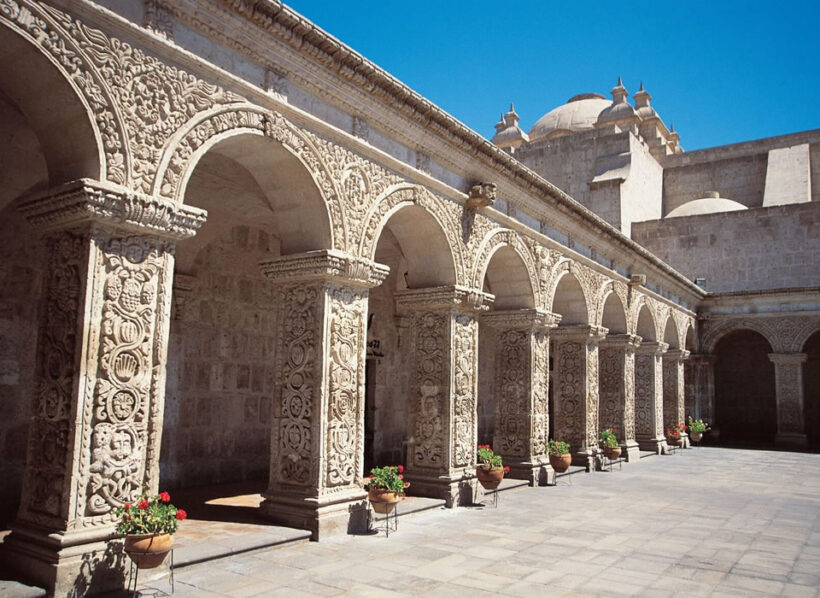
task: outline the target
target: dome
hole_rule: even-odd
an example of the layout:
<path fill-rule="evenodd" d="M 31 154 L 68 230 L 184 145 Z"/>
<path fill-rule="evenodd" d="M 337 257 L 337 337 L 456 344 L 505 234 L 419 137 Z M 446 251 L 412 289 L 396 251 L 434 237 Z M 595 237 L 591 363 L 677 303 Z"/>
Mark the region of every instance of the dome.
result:
<path fill-rule="evenodd" d="M 730 199 L 713 196 L 689 201 L 679 206 L 668 213 L 665 218 L 701 215 L 736 211 L 749 209 L 745 205 Z"/>
<path fill-rule="evenodd" d="M 575 132 L 593 129 L 600 113 L 612 104 L 600 94 L 590 93 L 577 95 L 570 99 L 567 103 L 552 110 L 540 118 L 529 132 L 530 142 Z"/>

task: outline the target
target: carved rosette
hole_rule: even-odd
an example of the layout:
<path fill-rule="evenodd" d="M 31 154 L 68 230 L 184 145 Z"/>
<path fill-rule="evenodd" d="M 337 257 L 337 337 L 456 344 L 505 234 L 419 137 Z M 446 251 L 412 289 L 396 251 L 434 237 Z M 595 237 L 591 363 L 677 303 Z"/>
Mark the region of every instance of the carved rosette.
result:
<path fill-rule="evenodd" d="M 20 518 L 67 531 L 111 523 L 114 509 L 134 499 L 144 487 L 156 490 L 165 384 L 165 360 L 170 310 L 170 283 L 175 239 L 193 234 L 205 217 L 199 210 L 176 209 L 152 198 L 125 193 L 117 194 L 113 185 L 91 181 L 79 181 L 23 202 L 20 207 L 30 222 L 51 233 L 48 239 L 51 264 L 40 348 L 40 363 L 29 445 L 30 465 L 27 470 Z M 138 230 L 151 235 L 131 234 Z"/>
<path fill-rule="evenodd" d="M 663 415 L 663 377 L 662 354 L 669 348 L 665 342 L 644 342 L 636 349 L 635 362 L 635 401 L 636 437 L 646 439 L 660 439 L 664 438 Z"/>
<path fill-rule="evenodd" d="M 807 353 L 782 353 L 780 354 L 769 354 L 769 359 L 775 364 L 775 377 L 778 429 L 778 437 L 801 436 L 805 434 L 805 427 L 803 415 L 804 411 L 803 407 L 804 403 L 803 365 L 807 360 Z"/>
<path fill-rule="evenodd" d="M 634 440 L 635 423 L 634 418 L 635 407 L 634 371 L 635 348 L 640 345 L 640 338 L 634 335 L 623 334 L 609 336 L 599 344 L 599 386 L 600 390 L 599 421 L 600 428 L 614 428 L 618 438 L 624 441 Z"/>
<path fill-rule="evenodd" d="M 413 372 L 408 408 L 408 438 L 412 448 L 409 454 L 409 473 L 421 472 L 450 475 L 456 469 L 475 465 L 478 332 L 477 311 L 489 308 L 490 296 L 463 288 L 450 286 L 428 289 L 419 289 L 396 294 L 397 311 L 411 315 L 413 331 Z"/>
<path fill-rule="evenodd" d="M 304 496 L 327 495 L 360 488 L 363 447 L 365 336 L 367 308 L 367 289 L 381 283 L 389 272 L 386 267 L 334 251 L 316 251 L 303 254 L 281 257 L 260 264 L 262 272 L 278 285 L 279 327 L 271 435 L 271 462 L 268 498 L 288 493 Z"/>
<path fill-rule="evenodd" d="M 576 453 L 597 447 L 598 427 L 599 380 L 598 371 L 598 343 L 605 337 L 606 329 L 593 326 L 581 325 L 579 326 L 560 326 L 553 331 L 556 371 L 554 375 L 556 386 L 554 393 L 555 412 L 553 413 L 555 438 L 570 443 Z"/>
<path fill-rule="evenodd" d="M 548 366 L 549 352 L 548 329 L 556 325 L 561 317 L 535 310 L 519 310 L 508 312 L 503 311 L 486 313 L 481 319 L 495 330 L 495 340 L 497 348 L 495 355 L 495 370 L 493 394 L 495 398 L 495 425 L 494 450 L 502 455 L 507 463 L 532 462 L 545 454 L 549 426 L 548 413 Z"/>

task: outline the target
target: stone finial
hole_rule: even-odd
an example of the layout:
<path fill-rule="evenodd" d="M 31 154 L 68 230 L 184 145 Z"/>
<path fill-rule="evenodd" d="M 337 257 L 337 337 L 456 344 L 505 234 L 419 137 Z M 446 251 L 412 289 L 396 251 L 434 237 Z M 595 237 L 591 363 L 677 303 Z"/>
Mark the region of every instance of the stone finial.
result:
<path fill-rule="evenodd" d="M 500 122 L 495 125 L 496 132 L 491 141 L 503 149 L 507 149 L 512 153 L 520 145 L 529 141 L 528 135 L 520 129 L 518 124 L 520 119 L 514 108 L 514 104 L 511 102 L 509 111 L 502 115 Z"/>
<path fill-rule="evenodd" d="M 481 182 L 470 187 L 467 202 L 467 206 L 473 208 L 480 208 L 490 206 L 495 202 L 497 187 L 495 183 Z"/>
<path fill-rule="evenodd" d="M 623 85 L 621 77 L 619 75 L 617 84 L 611 91 L 613 98 L 613 103 L 618 104 L 625 103 L 628 93 L 626 89 Z"/>
<path fill-rule="evenodd" d="M 649 108 L 652 97 L 645 89 L 641 81 L 639 89 L 633 96 L 635 103 L 636 108 Z"/>

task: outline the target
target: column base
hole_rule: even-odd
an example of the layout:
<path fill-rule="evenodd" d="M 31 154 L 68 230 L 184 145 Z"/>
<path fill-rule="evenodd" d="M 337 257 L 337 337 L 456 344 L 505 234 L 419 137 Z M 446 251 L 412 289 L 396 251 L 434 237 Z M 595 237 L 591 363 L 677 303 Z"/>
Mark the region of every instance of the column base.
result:
<path fill-rule="evenodd" d="M 689 437 L 687 433 L 682 433 L 681 436 L 681 444 L 682 448 L 686 449 L 691 448 L 691 442 Z"/>
<path fill-rule="evenodd" d="M 506 464 L 510 466 L 510 472 L 506 474 L 508 478 L 528 480 L 530 486 L 541 486 L 552 485 L 554 481 L 555 472 L 549 464 L 548 456 L 543 456 L 530 461 L 515 462 L 508 459 Z"/>
<path fill-rule="evenodd" d="M 331 497 L 299 497 L 291 495 L 273 494 L 263 493 L 264 499 L 259 508 L 261 517 L 276 524 L 311 531 L 312 535 L 311 539 L 317 541 L 321 538 L 365 531 L 367 527 L 367 493 L 359 487 Z"/>
<path fill-rule="evenodd" d="M 775 444 L 779 447 L 789 448 L 804 449 L 807 447 L 807 438 L 806 434 L 792 433 L 787 433 L 785 434 L 777 434 L 775 440 Z"/>
<path fill-rule="evenodd" d="M 634 440 L 628 440 L 621 444 L 622 451 L 625 461 L 629 463 L 638 462 L 640 459 L 640 451 L 639 444 Z"/>
<path fill-rule="evenodd" d="M 639 437 L 636 438 L 640 451 L 650 451 L 659 455 L 664 454 L 668 451 L 668 448 L 664 437 Z"/>
<path fill-rule="evenodd" d="M 443 475 L 427 474 L 416 472 L 405 472 L 404 479 L 411 483 L 407 493 L 411 495 L 445 500 L 445 507 L 450 508 L 472 504 L 477 481 L 474 469 L 451 475 Z"/>
<path fill-rule="evenodd" d="M 587 472 L 595 472 L 597 455 L 602 451 L 597 447 L 584 447 L 576 452 L 572 453 L 572 459 L 571 464 L 575 466 L 584 466 Z"/>
<path fill-rule="evenodd" d="M 82 596 L 114 590 L 124 586 L 128 559 L 123 550 L 123 542 L 118 539 L 110 539 L 115 531 L 110 526 L 76 532 L 59 532 L 23 523 L 14 523 L 12 527 L 12 532 L 3 542 L 0 555 L 4 568 L 23 581 L 44 588 L 50 596 Z"/>

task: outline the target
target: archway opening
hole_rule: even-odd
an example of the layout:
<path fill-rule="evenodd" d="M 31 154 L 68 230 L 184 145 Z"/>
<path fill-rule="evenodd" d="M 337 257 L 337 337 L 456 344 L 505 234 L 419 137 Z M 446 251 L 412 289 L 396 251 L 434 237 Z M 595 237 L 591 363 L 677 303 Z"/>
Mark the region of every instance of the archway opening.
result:
<path fill-rule="evenodd" d="M 643 342 L 653 342 L 657 341 L 657 336 L 654 319 L 648 306 L 645 304 L 639 309 L 638 318 L 636 324 L 636 334 L 641 337 Z"/>
<path fill-rule="evenodd" d="M 183 203 L 208 210 L 207 222 L 195 237 L 177 243 L 160 475 L 162 487 L 178 490 L 203 488 L 186 492 L 195 516 L 206 519 L 226 519 L 234 522 L 257 519 L 258 494 L 266 489 L 269 476 L 272 406 L 276 377 L 276 348 L 279 335 L 277 286 L 262 275 L 258 263 L 282 255 L 331 248 L 330 223 L 321 193 L 304 165 L 277 141 L 258 135 L 242 134 L 217 141 L 197 162 L 185 186 Z M 212 499 L 238 495 L 246 497 L 231 506 L 207 504 Z"/>
<path fill-rule="evenodd" d="M 624 378 L 626 374 L 626 348 L 625 341 L 612 338 L 627 333 L 626 311 L 623 303 L 615 292 L 610 292 L 604 303 L 601 324 L 608 329 L 609 343 L 605 341 L 599 346 L 598 360 L 599 364 L 599 429 L 614 429 L 619 442 L 624 442 L 626 430 L 624 419 L 626 404 Z"/>
<path fill-rule="evenodd" d="M 729 333 L 719 340 L 715 348 L 716 361 L 714 366 L 715 386 L 715 425 L 719 430 L 720 443 L 762 446 L 773 444 L 777 430 L 777 415 L 774 365 L 767 356 L 773 351 L 767 340 L 759 333 L 749 330 L 740 330 Z"/>
<path fill-rule="evenodd" d="M 444 232 L 433 216 L 421 206 L 405 204 L 391 214 L 381 229 L 373 258 L 377 263 L 389 266 L 390 272 L 382 284 L 369 290 L 368 312 L 366 386 L 363 466 L 366 476 L 371 467 L 405 463 L 408 440 L 408 399 L 412 385 L 417 383 L 410 353 L 412 341 L 411 317 L 396 312 L 396 293 L 407 290 L 452 285 L 456 282 L 454 260 Z"/>
<path fill-rule="evenodd" d="M 508 401 L 510 410 L 509 417 L 518 418 L 516 400 L 521 398 L 516 395 L 526 384 L 520 366 L 522 355 L 515 349 L 513 354 L 503 355 L 498 354 L 500 335 L 506 333 L 494 328 L 484 320 L 479 320 L 478 400 L 477 405 L 478 444 L 493 444 L 499 413 L 499 407 Z M 533 309 L 536 305 L 530 277 L 523 259 L 511 246 L 505 245 L 493 253 L 487 266 L 483 282 L 483 291 L 495 296 L 492 308 L 493 312 Z M 521 342 L 523 336 L 514 335 L 504 340 Z"/>
<path fill-rule="evenodd" d="M 820 331 L 816 331 L 804 344 L 803 352 L 807 355 L 807 360 L 803 365 L 804 391 L 804 421 L 808 444 L 810 450 L 820 451 Z"/>

